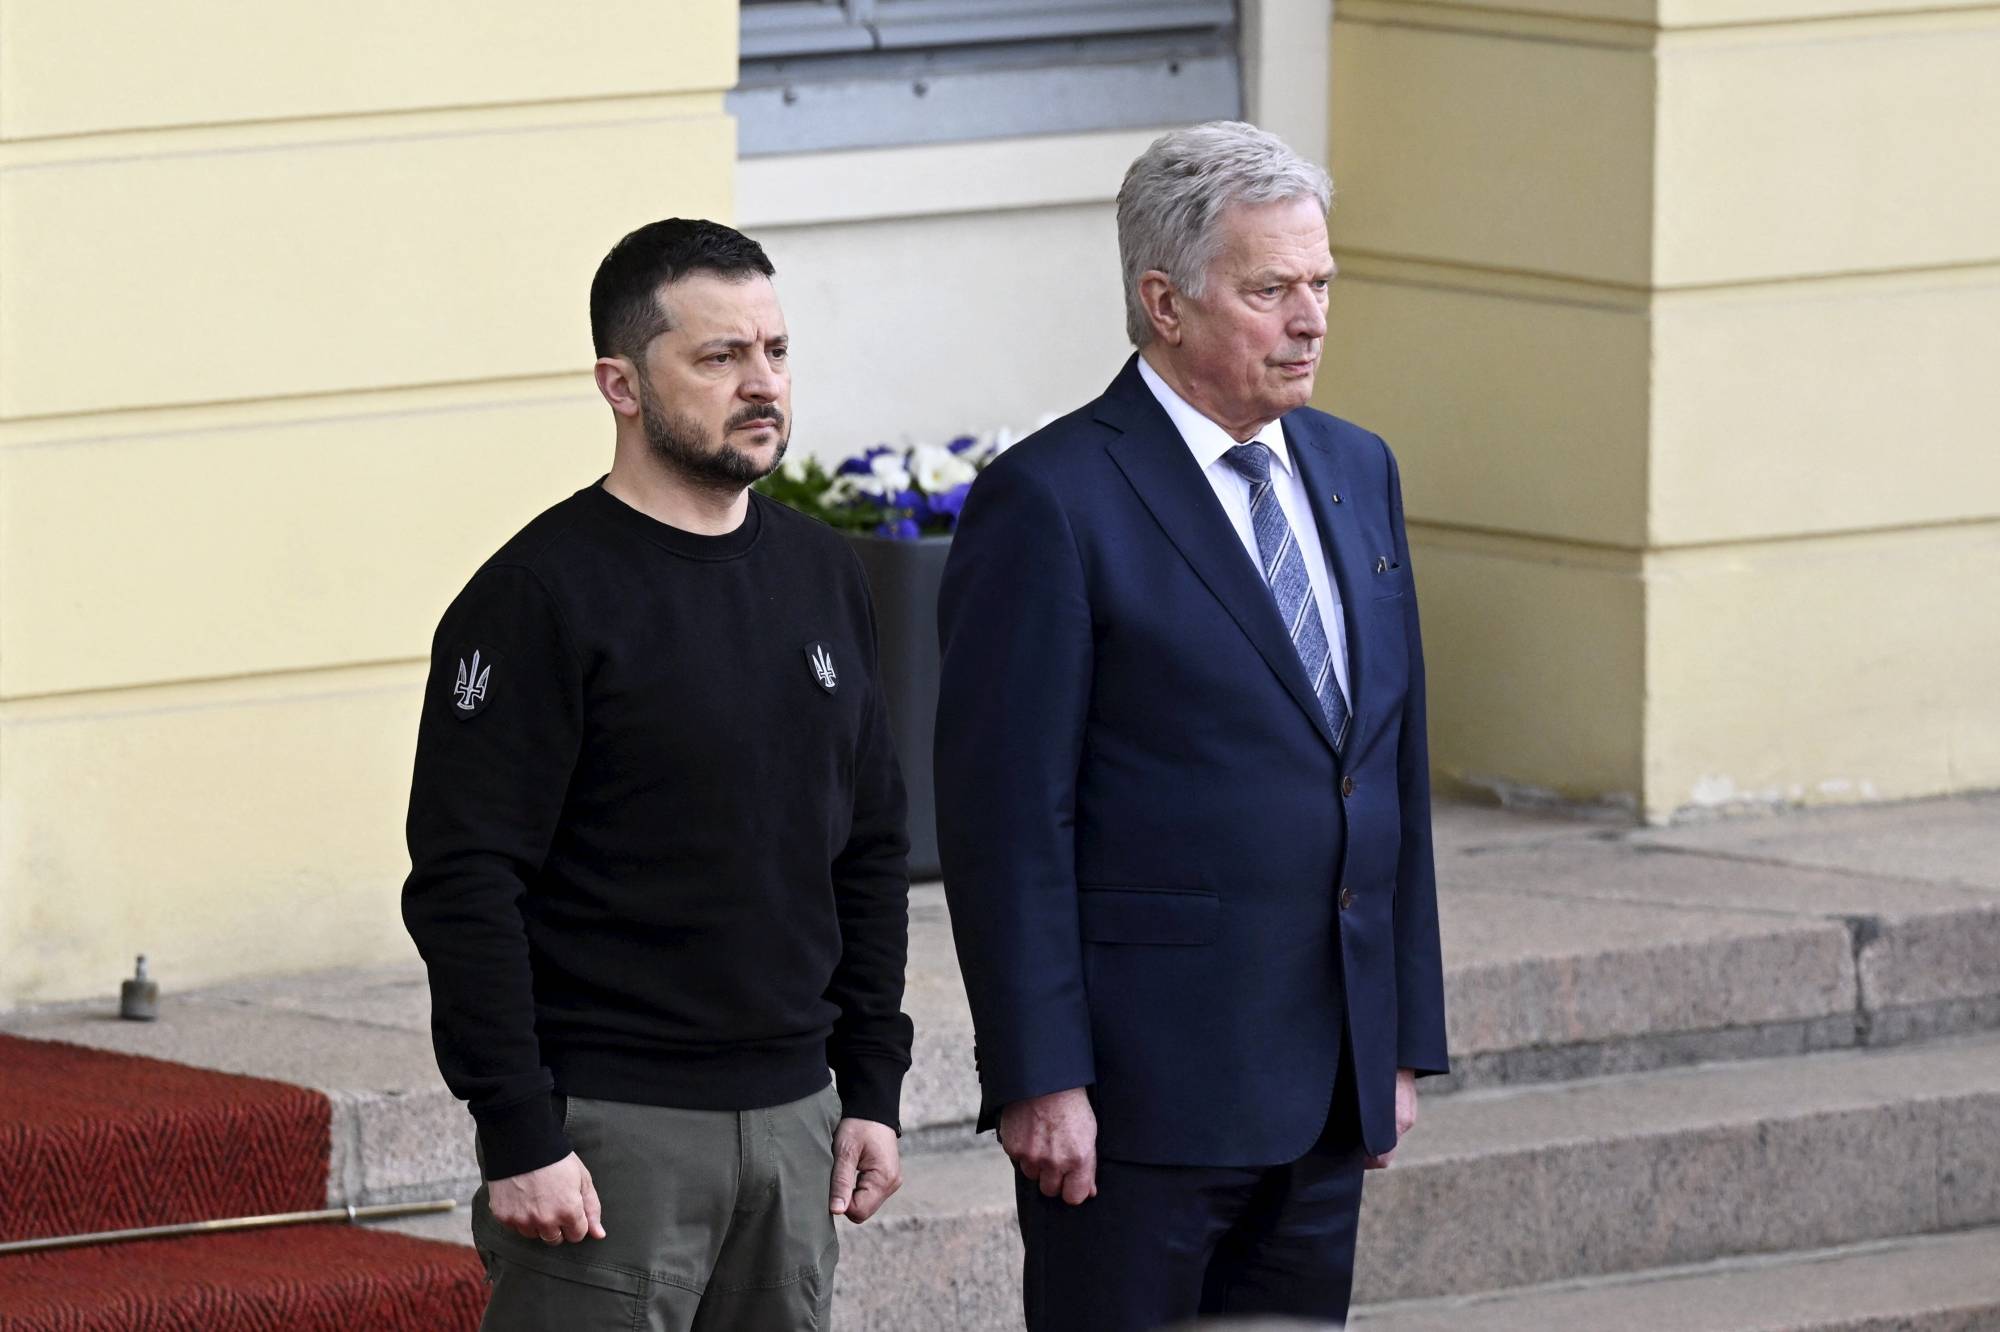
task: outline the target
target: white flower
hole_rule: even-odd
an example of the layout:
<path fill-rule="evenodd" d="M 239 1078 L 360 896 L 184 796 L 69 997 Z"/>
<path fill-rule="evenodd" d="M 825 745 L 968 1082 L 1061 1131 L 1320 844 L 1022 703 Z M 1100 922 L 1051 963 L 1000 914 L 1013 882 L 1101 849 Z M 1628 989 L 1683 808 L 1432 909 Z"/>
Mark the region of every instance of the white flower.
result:
<path fill-rule="evenodd" d="M 973 464 L 944 447 L 935 445 L 917 445 L 912 452 L 911 467 L 917 486 L 927 494 L 936 495 L 941 494 L 959 485 L 968 484 L 975 479 L 976 470 Z"/>
<path fill-rule="evenodd" d="M 803 482 L 808 479 L 810 463 L 804 454 L 795 454 L 788 457 L 781 467 L 781 472 L 785 479 L 795 482 Z"/>
<path fill-rule="evenodd" d="M 860 478 L 850 474 L 844 474 L 836 477 L 833 482 L 820 496 L 820 503 L 830 507 L 840 507 L 853 503 L 863 493 L 858 483 Z"/>
<path fill-rule="evenodd" d="M 829 503 L 848 503 L 863 497 L 878 499 L 885 499 L 908 487 L 907 472 L 903 475 L 901 484 L 897 484 L 897 478 L 869 474 L 844 474 L 836 477 L 833 484 L 826 493 L 825 500 Z"/>
<path fill-rule="evenodd" d="M 867 493 L 884 496 L 892 495 L 911 488 L 912 479 L 904 458 L 892 453 L 885 452 L 876 456 L 871 463 L 871 472 L 869 476 L 856 478 L 857 484 Z"/>

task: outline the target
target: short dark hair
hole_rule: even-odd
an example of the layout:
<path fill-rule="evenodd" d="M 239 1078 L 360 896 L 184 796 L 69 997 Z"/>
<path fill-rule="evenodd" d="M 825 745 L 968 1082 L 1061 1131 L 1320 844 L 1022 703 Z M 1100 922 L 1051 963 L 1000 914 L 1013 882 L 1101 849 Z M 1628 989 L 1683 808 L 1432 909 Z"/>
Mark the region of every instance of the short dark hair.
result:
<path fill-rule="evenodd" d="M 729 226 L 702 219 L 669 218 L 643 226 L 622 238 L 603 259 L 593 280 L 590 296 L 590 320 L 596 356 L 623 356 L 638 361 L 648 343 L 671 326 L 656 296 L 661 287 L 696 272 L 708 272 L 744 280 L 753 275 L 773 276 L 774 267 L 759 244 Z"/>

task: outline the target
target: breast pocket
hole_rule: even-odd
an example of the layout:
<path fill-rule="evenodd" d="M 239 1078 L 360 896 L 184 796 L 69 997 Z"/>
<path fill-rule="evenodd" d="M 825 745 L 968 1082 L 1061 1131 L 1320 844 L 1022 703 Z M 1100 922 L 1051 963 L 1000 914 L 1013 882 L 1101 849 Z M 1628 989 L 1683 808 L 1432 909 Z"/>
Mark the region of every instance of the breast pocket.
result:
<path fill-rule="evenodd" d="M 1213 943 L 1219 928 L 1219 897 L 1212 891 L 1081 885 L 1080 890 L 1080 923 L 1082 938 L 1089 943 L 1173 946 L 1198 946 Z"/>
<path fill-rule="evenodd" d="M 1404 597 L 1409 591 L 1411 586 L 1409 566 L 1392 564 L 1388 567 L 1380 567 L 1371 575 L 1370 588 L 1372 598 L 1376 600 L 1387 600 Z"/>

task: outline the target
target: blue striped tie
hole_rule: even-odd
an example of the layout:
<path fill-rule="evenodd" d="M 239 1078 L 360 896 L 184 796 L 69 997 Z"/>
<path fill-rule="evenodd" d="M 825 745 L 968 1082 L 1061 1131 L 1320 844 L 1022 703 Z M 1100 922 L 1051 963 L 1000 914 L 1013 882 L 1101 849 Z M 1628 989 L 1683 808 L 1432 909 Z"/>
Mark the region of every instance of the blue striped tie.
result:
<path fill-rule="evenodd" d="M 1303 554 L 1271 484 L 1272 453 L 1265 444 L 1254 442 L 1229 449 L 1224 458 L 1250 482 L 1249 508 L 1262 571 L 1335 740 L 1336 753 L 1343 748 L 1351 715 L 1334 671 L 1332 651 L 1320 617 Z"/>

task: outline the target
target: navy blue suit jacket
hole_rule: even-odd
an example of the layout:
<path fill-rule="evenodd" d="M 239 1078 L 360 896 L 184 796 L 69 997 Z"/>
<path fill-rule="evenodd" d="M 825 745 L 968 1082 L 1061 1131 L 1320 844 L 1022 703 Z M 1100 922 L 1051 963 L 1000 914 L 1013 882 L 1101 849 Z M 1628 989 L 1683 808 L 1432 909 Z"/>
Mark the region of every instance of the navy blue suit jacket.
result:
<path fill-rule="evenodd" d="M 935 759 L 940 846 L 955 938 L 975 1023 L 985 1128 L 1007 1102 L 1073 1087 L 1091 1088 L 1103 1157 L 1158 1165 L 1270 1165 L 1299 1158 L 1327 1119 L 1344 1024 L 1352 1044 L 1364 1145 L 1377 1154 L 1395 1145 L 1395 1070 L 1446 1071 L 1446 1042 L 1431 838 L 1422 656 L 1396 463 L 1380 438 L 1338 418 L 1303 408 L 1282 418 L 1344 605 L 1353 722 L 1340 756 L 1268 589 L 1193 456 L 1130 361 L 1101 398 L 1022 441 L 993 463 L 971 488 L 939 600 L 943 657 Z"/>

